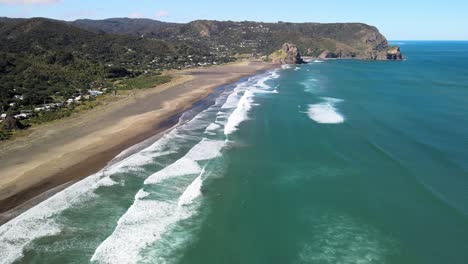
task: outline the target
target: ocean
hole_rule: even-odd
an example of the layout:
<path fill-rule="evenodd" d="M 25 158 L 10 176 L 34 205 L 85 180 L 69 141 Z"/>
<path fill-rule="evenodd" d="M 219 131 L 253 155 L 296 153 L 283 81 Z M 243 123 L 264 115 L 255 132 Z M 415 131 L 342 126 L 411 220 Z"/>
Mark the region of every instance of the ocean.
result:
<path fill-rule="evenodd" d="M 468 263 L 468 42 L 436 42 L 396 41 L 406 56 L 404 61 L 368 61 L 346 60 L 313 61 L 307 65 L 285 66 L 218 88 L 214 94 L 183 115 L 177 127 L 167 132 L 159 139 L 148 142 L 130 157 L 123 153 L 103 170 L 80 181 L 0 227 L 0 263 L 185 263 L 189 264 L 250 263 L 284 264 L 289 263 L 425 263 Z"/>

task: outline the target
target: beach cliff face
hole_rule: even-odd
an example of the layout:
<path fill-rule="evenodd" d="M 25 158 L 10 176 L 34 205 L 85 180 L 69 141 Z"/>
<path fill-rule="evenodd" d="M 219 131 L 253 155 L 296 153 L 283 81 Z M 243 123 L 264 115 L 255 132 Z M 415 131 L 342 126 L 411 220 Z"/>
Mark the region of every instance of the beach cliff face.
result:
<path fill-rule="evenodd" d="M 340 50 L 333 52 L 326 50 L 321 53 L 318 57 L 320 59 L 350 59 L 373 60 L 403 60 L 403 55 L 400 50 L 400 47 L 396 46 L 388 47 L 382 50 L 370 50 L 362 55 L 356 55 L 352 53 L 347 53 Z"/>
<path fill-rule="evenodd" d="M 398 46 L 389 46 L 387 39 L 374 27 L 359 32 L 360 37 L 355 40 L 352 45 L 344 46 L 337 46 L 333 49 L 324 49 L 318 56 L 319 59 L 349 59 L 374 60 L 402 60 L 403 56 Z"/>

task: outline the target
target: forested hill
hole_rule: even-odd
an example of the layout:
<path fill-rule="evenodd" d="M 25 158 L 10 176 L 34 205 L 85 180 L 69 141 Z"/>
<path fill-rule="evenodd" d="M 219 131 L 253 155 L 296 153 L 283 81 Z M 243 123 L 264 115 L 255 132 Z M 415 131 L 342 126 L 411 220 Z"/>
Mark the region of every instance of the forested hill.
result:
<path fill-rule="evenodd" d="M 243 53 L 266 55 L 280 48 L 286 42 L 295 44 L 303 55 L 310 56 L 317 56 L 325 52 L 328 57 L 367 59 L 387 59 L 386 53 L 390 48 L 386 39 L 375 27 L 360 23 L 330 23 L 326 24 L 316 23 L 292 23 L 280 22 L 276 23 L 217 21 L 199 20 L 184 24 L 168 23 L 147 19 L 112 18 L 103 20 L 78 20 L 70 23 L 80 27 L 97 32 L 104 32 L 128 35 L 133 35 L 166 40 L 171 42 L 184 41 L 203 44 L 209 46 L 212 53 L 223 52 L 228 54 Z"/>
<path fill-rule="evenodd" d="M 0 52 L 40 55 L 46 56 L 48 53 L 65 52 L 69 52 L 80 57 L 97 61 L 103 63 L 127 64 L 135 66 L 150 63 L 155 57 L 168 56 L 177 56 L 192 55 L 211 56 L 205 47 L 196 48 L 188 45 L 183 41 L 171 44 L 165 41 L 151 38 L 144 38 L 128 35 L 120 35 L 97 33 L 82 29 L 71 25 L 61 21 L 39 18 L 33 19 L 4 19 L 0 20 Z"/>
<path fill-rule="evenodd" d="M 171 68 L 180 68 L 232 61 L 231 57 L 221 57 L 210 53 L 208 48 L 198 42 L 197 46 L 184 41 L 172 42 L 150 38 L 145 38 L 129 35 L 120 35 L 94 32 L 82 29 L 65 22 L 43 18 L 21 19 L 0 18 L 0 115 L 16 116 L 32 109 L 45 106 L 62 105 L 68 100 L 83 95 L 89 95 L 89 90 L 109 91 L 115 87 L 114 83 L 120 79 L 133 78 L 142 75 L 157 75 L 160 70 Z"/>

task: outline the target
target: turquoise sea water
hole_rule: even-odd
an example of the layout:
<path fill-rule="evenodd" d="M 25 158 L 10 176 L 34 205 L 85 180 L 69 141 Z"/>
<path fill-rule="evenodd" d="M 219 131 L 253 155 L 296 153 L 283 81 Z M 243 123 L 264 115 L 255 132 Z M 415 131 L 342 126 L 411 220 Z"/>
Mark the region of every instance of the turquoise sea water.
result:
<path fill-rule="evenodd" d="M 468 263 L 468 42 L 418 42 L 398 41 L 408 59 L 402 62 L 340 61 L 312 62 L 307 65 L 286 67 L 259 75 L 219 89 L 216 94 L 182 117 L 181 124 L 158 141 L 151 142 L 141 150 L 74 185 L 8 223 L 0 227 L 0 263 L 230 263 Z"/>

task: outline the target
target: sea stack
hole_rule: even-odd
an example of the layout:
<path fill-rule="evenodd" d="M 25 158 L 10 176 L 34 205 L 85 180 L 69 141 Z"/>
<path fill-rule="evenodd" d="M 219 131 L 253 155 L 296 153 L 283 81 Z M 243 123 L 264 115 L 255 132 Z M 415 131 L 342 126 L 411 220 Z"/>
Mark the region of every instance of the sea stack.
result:
<path fill-rule="evenodd" d="M 279 50 L 270 55 L 271 61 L 276 64 L 302 64 L 306 63 L 302 58 L 300 52 L 296 46 L 296 45 L 288 43 L 284 43 L 282 49 Z"/>

